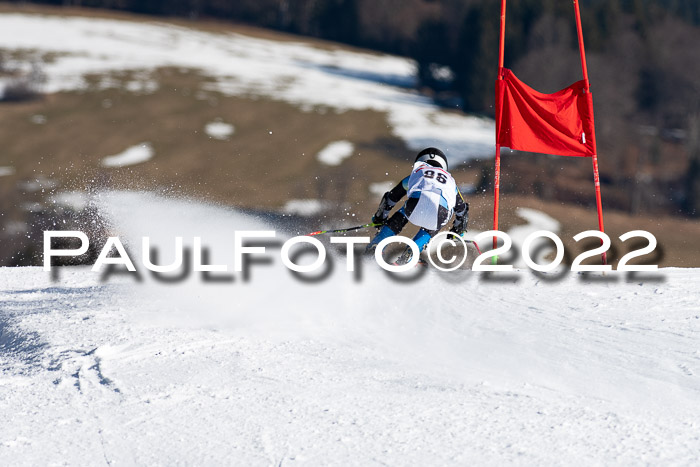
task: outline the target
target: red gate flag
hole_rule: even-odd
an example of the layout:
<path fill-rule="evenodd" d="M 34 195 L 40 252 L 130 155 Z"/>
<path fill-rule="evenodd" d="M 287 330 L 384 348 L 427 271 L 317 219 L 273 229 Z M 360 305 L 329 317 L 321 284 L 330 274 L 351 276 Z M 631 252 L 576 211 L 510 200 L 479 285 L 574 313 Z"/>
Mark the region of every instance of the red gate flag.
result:
<path fill-rule="evenodd" d="M 553 94 L 546 94 L 536 91 L 518 79 L 510 69 L 502 68 L 500 79 L 496 80 L 496 99 L 497 119 L 496 124 L 497 144 L 516 150 L 566 156 L 594 156 L 596 152 L 592 96 L 588 89 L 586 80 L 579 81 Z"/>
<path fill-rule="evenodd" d="M 583 79 L 553 94 L 544 94 L 534 90 L 516 78 L 511 70 L 504 68 L 504 54 L 506 15 L 506 0 L 501 0 L 498 78 L 496 82 L 496 143 L 494 189 L 494 214 L 493 231 L 498 230 L 499 197 L 500 189 L 500 148 L 505 147 L 522 151 L 568 156 L 591 157 L 599 227 L 600 232 L 604 232 L 601 194 L 594 128 L 593 105 L 589 85 L 581 21 L 578 0 L 573 0 Z M 497 237 L 493 236 L 493 249 L 497 249 Z M 602 255 L 603 265 L 607 264 L 605 251 Z M 494 255 L 491 259 L 495 265 L 498 259 Z"/>

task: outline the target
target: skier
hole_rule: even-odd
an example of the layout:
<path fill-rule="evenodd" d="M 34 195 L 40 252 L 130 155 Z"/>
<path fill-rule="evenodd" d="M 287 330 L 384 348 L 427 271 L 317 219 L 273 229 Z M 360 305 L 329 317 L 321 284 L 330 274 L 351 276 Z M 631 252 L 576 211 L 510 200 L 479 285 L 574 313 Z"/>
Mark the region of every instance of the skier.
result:
<path fill-rule="evenodd" d="M 450 231 L 459 236 L 467 231 L 469 205 L 464 200 L 452 176 L 448 171 L 447 157 L 438 148 L 430 147 L 419 152 L 415 160 L 411 174 L 405 178 L 392 189 L 384 194 L 376 213 L 371 221 L 382 226 L 366 249 L 367 253 L 373 253 L 378 243 L 386 238 L 399 234 L 409 221 L 420 228 L 413 240 L 421 251 L 426 247 L 432 237 L 437 234 L 442 227 L 446 225 L 454 213 L 455 219 Z M 408 263 L 413 255 L 410 246 L 399 257 L 396 262 L 400 265 Z M 390 219 L 388 216 L 392 209 L 405 195 L 409 196 L 406 202 Z"/>

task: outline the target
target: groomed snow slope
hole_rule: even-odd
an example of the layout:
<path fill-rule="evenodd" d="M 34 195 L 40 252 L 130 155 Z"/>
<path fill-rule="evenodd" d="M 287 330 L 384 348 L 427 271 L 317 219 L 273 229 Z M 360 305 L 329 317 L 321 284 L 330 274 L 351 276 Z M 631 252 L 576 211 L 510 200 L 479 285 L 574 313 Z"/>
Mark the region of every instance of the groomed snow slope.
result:
<path fill-rule="evenodd" d="M 253 265 L 248 283 L 237 276 L 233 283 L 205 284 L 193 279 L 171 286 L 147 278 L 139 285 L 127 277 L 102 283 L 87 268 L 63 268 L 57 283 L 39 268 L 0 268 L 0 465 L 70 464 L 308 465 L 573 464 L 697 463 L 700 450 L 700 350 L 700 271 L 689 269 L 664 269 L 658 281 L 581 282 L 579 275 L 547 284 L 526 271 L 517 272 L 518 282 L 488 283 L 475 273 L 441 274 L 431 271 L 410 285 L 390 281 L 372 262 L 365 265 L 362 279 L 356 282 L 339 262 L 329 278 L 313 286 L 299 282 L 275 262 Z M 214 262 L 226 263 L 234 230 L 269 229 L 275 227 L 235 211 L 145 194 L 109 193 L 96 200 L 122 239 L 133 241 L 146 234 L 163 248 L 163 264 L 173 235 L 199 235 L 212 250 Z M 270 258 L 278 257 L 279 250 L 270 249 Z"/>

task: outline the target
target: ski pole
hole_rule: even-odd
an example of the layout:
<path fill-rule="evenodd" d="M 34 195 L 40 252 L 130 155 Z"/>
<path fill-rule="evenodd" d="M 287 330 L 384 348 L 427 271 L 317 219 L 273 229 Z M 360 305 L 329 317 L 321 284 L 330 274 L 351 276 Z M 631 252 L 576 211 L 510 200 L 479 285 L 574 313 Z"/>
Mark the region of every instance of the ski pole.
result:
<path fill-rule="evenodd" d="M 468 243 L 471 243 L 475 248 L 476 249 L 478 254 L 481 255 L 481 251 L 477 243 L 472 240 L 464 240 Z"/>
<path fill-rule="evenodd" d="M 481 251 L 477 243 L 472 240 L 470 240 L 464 239 L 464 233 L 463 233 L 459 235 L 466 243 L 470 243 L 474 246 L 477 251 L 478 254 L 481 255 Z M 452 235 L 457 236 L 456 234 L 452 233 Z"/>
<path fill-rule="evenodd" d="M 369 227 L 376 227 L 382 225 L 377 223 L 370 223 L 362 225 L 342 229 L 328 230 L 323 230 L 310 233 L 305 236 L 313 236 L 321 234 L 332 233 L 341 233 L 354 230 L 357 230 Z"/>

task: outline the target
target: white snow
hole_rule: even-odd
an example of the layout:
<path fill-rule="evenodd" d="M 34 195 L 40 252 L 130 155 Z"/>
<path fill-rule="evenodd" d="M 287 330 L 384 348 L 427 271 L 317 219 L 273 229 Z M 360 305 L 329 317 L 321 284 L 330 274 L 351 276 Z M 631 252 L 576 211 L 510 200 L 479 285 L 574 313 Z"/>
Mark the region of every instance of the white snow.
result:
<path fill-rule="evenodd" d="M 378 196 L 382 196 L 388 191 L 392 189 L 397 183 L 390 181 L 386 181 L 384 182 L 379 182 L 373 183 L 369 185 L 369 191 L 370 193 Z"/>
<path fill-rule="evenodd" d="M 516 212 L 518 216 L 525 220 L 527 224 L 513 227 L 507 232 L 515 245 L 523 245 L 525 239 L 534 232 L 543 230 L 557 234 L 560 232 L 560 223 L 555 219 L 540 211 L 528 208 L 518 208 Z M 532 258 L 537 264 L 547 264 L 547 262 L 541 259 L 554 250 L 553 242 L 547 239 L 543 239 L 538 241 L 533 242 L 530 250 L 534 253 L 542 243 L 552 246 L 543 249 L 537 257 Z M 526 264 L 522 258 L 522 255 L 518 254 L 512 264 L 516 267 L 525 268 Z"/>
<path fill-rule="evenodd" d="M 317 159 L 322 163 L 329 166 L 338 166 L 346 159 L 353 155 L 354 146 L 351 142 L 344 140 L 343 140 L 330 143 L 317 154 Z"/>
<path fill-rule="evenodd" d="M 58 182 L 56 180 L 45 177 L 41 175 L 36 178 L 32 180 L 26 180 L 19 184 L 20 188 L 28 192 L 36 192 L 41 191 L 50 190 L 58 186 Z"/>
<path fill-rule="evenodd" d="M 228 123 L 223 122 L 224 121 L 217 121 L 219 120 L 210 122 L 205 125 L 205 131 L 207 135 L 215 139 L 223 140 L 227 140 L 230 136 L 234 134 L 234 126 Z"/>
<path fill-rule="evenodd" d="M 125 89 L 133 93 L 147 94 L 151 94 L 158 90 L 159 86 L 158 82 L 154 80 L 134 80 L 126 82 Z"/>
<path fill-rule="evenodd" d="M 154 155 L 154 151 L 152 145 L 146 142 L 128 148 L 119 154 L 108 156 L 103 158 L 101 164 L 102 166 L 112 168 L 118 168 L 142 163 L 151 159 Z"/>
<path fill-rule="evenodd" d="M 318 214 L 329 208 L 329 204 L 328 203 L 318 199 L 289 199 L 281 209 L 281 212 L 288 214 L 292 214 L 304 216 L 309 216 Z"/>
<path fill-rule="evenodd" d="M 20 208 L 25 211 L 30 212 L 41 212 L 44 208 L 44 207 L 41 203 L 37 202 L 24 202 L 20 203 Z"/>
<path fill-rule="evenodd" d="M 39 114 L 34 114 L 30 119 L 31 122 L 38 125 L 42 125 L 46 123 L 48 121 L 47 120 L 46 116 Z"/>
<path fill-rule="evenodd" d="M 14 167 L 8 166 L 0 166 L 0 177 L 3 176 L 7 176 L 12 175 L 16 172 L 15 171 Z"/>
<path fill-rule="evenodd" d="M 5 232 L 10 235 L 26 235 L 29 227 L 27 223 L 21 221 L 11 220 L 5 222 L 3 227 Z"/>
<path fill-rule="evenodd" d="M 485 118 L 469 117 L 453 112 L 443 111 L 439 112 L 429 111 L 421 111 L 417 108 L 410 111 L 394 112 L 389 113 L 389 120 L 394 128 L 394 133 L 406 141 L 410 149 L 419 150 L 432 145 L 443 149 L 450 158 L 451 163 L 475 158 L 488 158 L 495 157 L 495 136 L 494 121 Z"/>
<path fill-rule="evenodd" d="M 80 211 L 86 208 L 89 202 L 89 197 L 87 193 L 78 191 L 72 191 L 68 192 L 61 192 L 56 194 L 50 198 L 52 203 L 55 204 L 73 209 L 77 211 Z"/>
<path fill-rule="evenodd" d="M 434 105 L 429 98 L 409 89 L 415 82 L 416 64 L 404 58 L 366 53 L 319 49 L 303 42 L 283 42 L 254 38 L 238 34 L 218 34 L 158 23 L 123 21 L 99 18 L 67 17 L 4 13 L 0 15 L 0 43 L 7 49 L 57 53 L 53 61 L 43 66 L 48 78 L 45 90 L 53 92 L 85 88 L 85 75 L 130 70 L 138 71 L 138 82 L 126 86 L 136 92 L 153 92 L 147 73 L 159 67 L 176 67 L 196 70 L 217 80 L 205 88 L 238 96 L 264 97 L 291 103 L 306 111 L 331 109 L 337 112 L 368 109 L 386 113 L 394 134 L 415 150 L 428 146 L 438 146 L 447 151 L 454 161 L 490 157 L 494 150 L 494 125 L 492 121 L 443 110 Z M 101 83 L 102 88 L 120 86 L 121 82 L 106 76 Z"/>
<path fill-rule="evenodd" d="M 550 283 L 520 269 L 515 281 L 492 281 L 470 272 L 441 274 L 431 270 L 413 284 L 392 281 L 372 263 L 364 263 L 360 281 L 344 270 L 342 259 L 336 256 L 333 274 L 317 284 L 300 283 L 278 262 L 279 248 L 267 245 L 270 263 L 253 263 L 248 280 L 234 272 L 230 281 L 204 284 L 197 276 L 176 284 L 159 283 L 146 273 L 142 283 L 121 275 L 103 283 L 86 268 L 62 268 L 58 284 L 39 268 L 0 268 L 0 465 L 91 464 L 392 465 L 582 465 L 695 464 L 700 448 L 698 421 L 700 414 L 700 270 L 664 268 L 658 280 L 610 275 L 604 280 L 585 281 L 575 273 Z M 128 240 L 136 262 L 140 257 L 139 238 L 147 234 L 162 252 L 160 263 L 171 260 L 174 235 L 199 236 L 211 252 L 210 263 L 231 264 L 233 231 L 275 229 L 264 221 L 226 209 L 146 194 L 117 192 L 101 195 L 95 202 L 112 222 L 112 234 Z"/>

